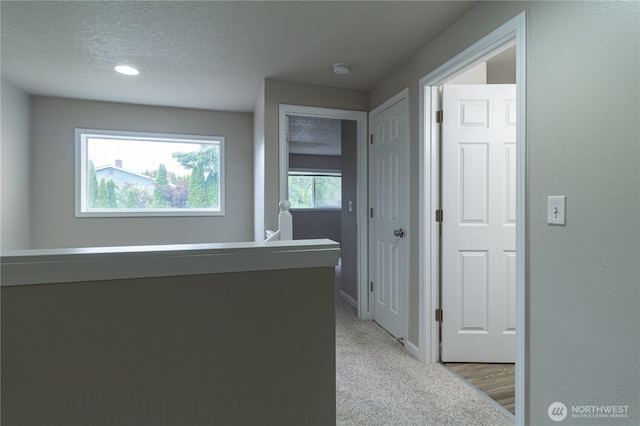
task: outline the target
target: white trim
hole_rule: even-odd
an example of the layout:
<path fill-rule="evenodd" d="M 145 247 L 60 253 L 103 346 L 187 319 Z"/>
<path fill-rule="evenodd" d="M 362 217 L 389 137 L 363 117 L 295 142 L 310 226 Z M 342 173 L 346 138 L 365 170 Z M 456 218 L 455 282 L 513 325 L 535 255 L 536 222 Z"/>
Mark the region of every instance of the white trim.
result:
<path fill-rule="evenodd" d="M 342 290 L 339 291 L 340 296 L 344 299 L 352 306 L 357 309 L 358 304 L 357 301 L 350 296 Z"/>
<path fill-rule="evenodd" d="M 528 408 L 525 404 L 526 398 L 526 330 L 526 290 L 527 286 L 526 277 L 526 249 L 527 245 L 526 224 L 526 190 L 527 186 L 526 129 L 526 91 L 527 87 L 526 72 L 526 13 L 522 12 L 515 20 L 516 43 L 517 119 L 517 164 L 518 170 L 516 186 L 517 194 L 516 258 L 516 330 L 518 330 L 516 337 L 515 400 L 516 410 L 516 425 L 524 425 Z"/>
<path fill-rule="evenodd" d="M 328 239 L 316 240 L 198 244 L 143 246 L 26 250 L 4 252 L 1 259 L 2 286 L 66 283 L 138 278 L 192 275 L 249 271 L 321 267 L 337 265 L 340 252 L 339 244 Z"/>
<path fill-rule="evenodd" d="M 411 342 L 405 339 L 404 346 L 406 351 L 412 356 L 419 359 L 420 353 L 420 348 Z"/>
<path fill-rule="evenodd" d="M 366 300 L 366 293 L 362 293 L 362 288 L 367 286 L 368 270 L 368 233 L 366 232 L 368 219 L 368 206 L 367 189 L 368 183 L 367 156 L 368 152 L 367 141 L 367 113 L 363 111 L 358 111 L 313 107 L 285 104 L 280 104 L 279 109 L 279 192 L 280 200 L 287 199 L 288 163 L 288 149 L 286 140 L 287 124 L 287 115 L 318 117 L 355 121 L 357 125 L 357 212 L 357 257 L 358 271 L 357 275 L 358 289 L 358 317 L 367 320 L 369 316 Z"/>
<path fill-rule="evenodd" d="M 369 121 L 372 122 L 372 117 L 403 100 L 406 100 L 404 113 L 407 119 L 406 124 L 406 129 L 408 142 L 406 155 L 408 168 L 406 172 L 410 177 L 410 143 L 411 139 L 410 132 L 410 109 L 409 88 L 407 87 L 402 90 L 378 106 L 369 113 Z M 405 315 L 404 334 L 405 342 L 408 342 L 409 306 L 409 288 L 407 288 L 407 299 L 406 303 L 407 311 Z M 410 253 L 411 242 L 410 241 L 411 232 L 407 232 L 405 237 L 407 246 L 407 254 Z M 369 296 L 370 291 L 367 282 L 363 282 L 364 286 L 360 290 Z M 406 263 L 407 273 L 407 285 L 409 285 L 409 279 L 410 275 L 409 266 L 409 259 L 407 255 Z M 368 233 L 370 242 L 373 230 L 371 220 L 368 227 Z M 410 190 L 407 199 L 407 212 L 410 212 Z M 372 251 L 374 247 L 369 247 L 368 255 L 370 260 L 373 258 Z M 369 318 L 373 319 L 373 308 L 369 309 Z M 374 190 L 373 185 L 369 185 L 369 191 Z M 407 180 L 409 187 L 410 185 L 410 179 Z M 372 271 L 367 272 L 372 276 Z M 409 222 L 405 225 L 409 227 Z M 410 213 L 408 217 L 410 221 Z"/>
<path fill-rule="evenodd" d="M 425 362 L 439 362 L 439 339 L 433 339 L 428 336 L 439 336 L 440 331 L 439 323 L 434 320 L 435 310 L 440 307 L 440 262 L 439 258 L 440 242 L 439 238 L 440 226 L 435 219 L 435 211 L 441 208 L 440 199 L 440 170 L 439 166 L 440 152 L 440 145 L 438 141 L 441 125 L 432 120 L 428 136 L 426 132 L 425 125 L 440 107 L 439 102 L 438 86 L 425 86 L 421 81 L 420 87 L 419 114 L 419 140 L 424 142 L 419 144 L 419 276 L 419 331 L 418 360 Z M 426 287 L 428 281 L 430 287 Z"/>
<path fill-rule="evenodd" d="M 316 176 L 335 176 L 339 177 L 343 174 L 340 169 L 330 169 L 312 168 L 308 168 L 290 167 L 289 174 L 299 175 Z"/>
<path fill-rule="evenodd" d="M 525 305 L 526 273 L 526 213 L 525 209 L 526 169 L 526 12 L 518 15 L 421 79 L 419 84 L 420 106 L 420 219 L 419 264 L 429 264 L 430 271 L 425 267 L 421 268 L 419 279 L 419 302 L 420 318 L 418 358 L 430 362 L 437 362 L 439 355 L 439 341 L 438 328 L 432 313 L 434 308 L 439 306 L 439 276 L 432 271 L 439 268 L 439 248 L 435 244 L 438 227 L 433 219 L 433 213 L 440 204 L 439 186 L 435 187 L 433 180 L 434 173 L 439 175 L 439 159 L 435 136 L 434 117 L 436 104 L 434 92 L 438 86 L 480 62 L 512 45 L 516 44 L 517 118 L 517 131 L 516 154 L 517 158 L 516 243 L 516 327 L 518 331 L 516 337 L 516 425 L 524 424 L 526 416 L 525 395 L 526 348 Z M 426 218 L 431 218 L 431 223 L 425 223 Z M 427 126 L 433 131 L 426 132 Z"/>
<path fill-rule="evenodd" d="M 173 217 L 190 216 L 225 216 L 225 138 L 221 136 L 212 136 L 146 132 L 76 128 L 74 133 L 75 137 L 75 218 L 107 217 L 162 217 L 169 216 Z M 90 137 L 109 139 L 140 141 L 168 142 L 218 145 L 220 154 L 219 175 L 219 209 L 205 208 L 178 208 L 108 209 L 88 208 L 87 203 L 87 186 L 88 160 L 87 145 Z M 143 176 L 137 173 L 114 166 L 117 170 L 123 170 L 134 175 Z M 99 166 L 96 171 L 105 168 Z"/>
<path fill-rule="evenodd" d="M 266 239 L 263 241 L 267 242 L 274 241 L 279 241 L 280 239 L 280 233 L 281 233 L 280 229 L 276 231 L 267 230 L 265 233 L 266 233 Z"/>

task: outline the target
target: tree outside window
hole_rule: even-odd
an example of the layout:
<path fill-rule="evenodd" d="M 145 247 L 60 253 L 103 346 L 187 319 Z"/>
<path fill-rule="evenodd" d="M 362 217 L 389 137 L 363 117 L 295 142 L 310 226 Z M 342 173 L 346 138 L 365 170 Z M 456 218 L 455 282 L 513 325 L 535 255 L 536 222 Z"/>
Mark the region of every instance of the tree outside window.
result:
<path fill-rule="evenodd" d="M 341 178 L 340 174 L 334 173 L 330 174 L 324 173 L 296 172 L 289 172 L 289 200 L 291 204 L 291 208 L 305 208 L 309 209 L 318 208 L 341 208 Z"/>
<path fill-rule="evenodd" d="M 76 216 L 139 216 L 224 215 L 224 138 L 128 132 L 103 131 L 76 129 L 76 143 L 78 163 Z"/>

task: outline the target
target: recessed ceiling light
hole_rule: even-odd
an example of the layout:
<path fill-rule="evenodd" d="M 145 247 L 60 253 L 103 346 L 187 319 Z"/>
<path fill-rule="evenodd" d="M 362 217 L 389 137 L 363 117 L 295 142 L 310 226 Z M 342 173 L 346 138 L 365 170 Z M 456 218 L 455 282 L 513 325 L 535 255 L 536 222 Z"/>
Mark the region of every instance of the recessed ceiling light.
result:
<path fill-rule="evenodd" d="M 115 72 L 116 71 L 122 74 L 134 76 L 139 74 L 138 70 L 132 67 L 125 65 L 119 65 L 115 67 L 114 66 Z"/>
<path fill-rule="evenodd" d="M 349 73 L 351 68 L 350 64 L 346 63 L 337 63 L 333 64 L 333 70 L 334 74 L 339 75 L 345 75 Z"/>

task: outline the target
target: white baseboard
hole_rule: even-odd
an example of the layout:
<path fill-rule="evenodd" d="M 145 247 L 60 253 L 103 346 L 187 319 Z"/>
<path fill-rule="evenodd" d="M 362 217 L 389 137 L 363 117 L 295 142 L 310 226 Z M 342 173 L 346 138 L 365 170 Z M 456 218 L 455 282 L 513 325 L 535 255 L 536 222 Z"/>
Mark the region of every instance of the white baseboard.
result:
<path fill-rule="evenodd" d="M 408 341 L 405 341 L 404 344 L 405 349 L 409 354 L 415 358 L 420 361 L 425 362 L 425 360 L 422 355 L 420 351 L 419 347 Z"/>
<path fill-rule="evenodd" d="M 341 289 L 339 293 L 341 297 L 342 297 L 351 305 L 355 308 L 357 308 L 357 301 L 347 294 L 342 290 Z"/>

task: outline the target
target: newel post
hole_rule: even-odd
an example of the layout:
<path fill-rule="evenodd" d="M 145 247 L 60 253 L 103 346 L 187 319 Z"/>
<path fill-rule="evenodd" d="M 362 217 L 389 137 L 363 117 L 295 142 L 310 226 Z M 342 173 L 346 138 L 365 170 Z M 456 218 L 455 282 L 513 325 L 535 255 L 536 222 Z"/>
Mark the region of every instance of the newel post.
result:
<path fill-rule="evenodd" d="M 284 200 L 279 203 L 280 211 L 278 220 L 279 222 L 280 240 L 293 240 L 293 229 L 292 216 L 289 211 L 290 207 L 290 201 Z"/>

